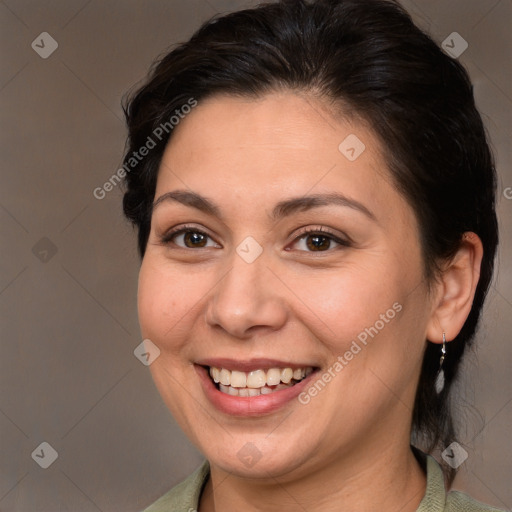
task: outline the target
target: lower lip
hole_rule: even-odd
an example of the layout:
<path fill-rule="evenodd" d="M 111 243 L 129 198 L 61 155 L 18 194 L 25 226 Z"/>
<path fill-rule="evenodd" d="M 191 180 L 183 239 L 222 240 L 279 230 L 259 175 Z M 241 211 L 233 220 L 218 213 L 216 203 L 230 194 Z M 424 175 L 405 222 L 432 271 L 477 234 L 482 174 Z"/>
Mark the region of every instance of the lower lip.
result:
<path fill-rule="evenodd" d="M 272 413 L 283 407 L 294 399 L 307 387 L 311 377 L 317 372 L 313 371 L 310 375 L 291 387 L 277 391 L 268 394 L 251 397 L 242 397 L 229 395 L 217 389 L 209 375 L 208 370 L 201 366 L 195 364 L 195 368 L 200 378 L 203 389 L 207 397 L 214 406 L 222 412 L 230 415 L 241 416 L 258 416 Z"/>

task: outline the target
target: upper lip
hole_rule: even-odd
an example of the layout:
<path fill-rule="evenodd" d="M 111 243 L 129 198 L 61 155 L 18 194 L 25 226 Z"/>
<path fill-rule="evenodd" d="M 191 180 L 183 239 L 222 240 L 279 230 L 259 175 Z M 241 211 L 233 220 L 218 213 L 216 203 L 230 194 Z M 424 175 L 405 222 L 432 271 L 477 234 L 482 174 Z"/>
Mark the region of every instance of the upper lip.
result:
<path fill-rule="evenodd" d="M 305 363 L 293 363 L 288 361 L 266 358 L 258 358 L 245 360 L 228 358 L 207 358 L 196 361 L 196 365 L 220 368 L 245 372 L 255 371 L 255 370 L 268 368 L 290 368 L 294 369 L 311 367 L 316 368 L 315 364 Z"/>

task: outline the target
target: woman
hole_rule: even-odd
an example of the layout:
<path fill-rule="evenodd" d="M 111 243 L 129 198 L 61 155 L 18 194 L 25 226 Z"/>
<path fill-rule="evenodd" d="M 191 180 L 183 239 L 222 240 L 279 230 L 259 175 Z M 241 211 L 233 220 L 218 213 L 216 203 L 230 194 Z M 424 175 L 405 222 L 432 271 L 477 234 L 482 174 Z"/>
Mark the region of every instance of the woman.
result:
<path fill-rule="evenodd" d="M 495 170 L 466 71 L 420 31 L 396 2 L 383 0 L 292 1 L 270 4 L 218 18 L 204 25 L 190 40 L 165 56 L 125 107 L 130 137 L 124 168 L 126 172 L 125 214 L 137 227 L 142 263 L 139 280 L 139 320 L 149 350 L 160 350 L 150 368 L 157 387 L 180 426 L 208 460 L 194 474 L 146 510 L 151 511 L 307 510 L 452 511 L 492 510 L 461 493 L 445 491 L 441 466 L 427 454 L 437 447 L 448 450 L 446 460 L 462 458 L 455 437 L 448 399 L 463 353 L 472 340 L 492 273 L 498 235 L 494 204 Z M 445 465 L 446 479 L 451 482 L 456 464 Z"/>

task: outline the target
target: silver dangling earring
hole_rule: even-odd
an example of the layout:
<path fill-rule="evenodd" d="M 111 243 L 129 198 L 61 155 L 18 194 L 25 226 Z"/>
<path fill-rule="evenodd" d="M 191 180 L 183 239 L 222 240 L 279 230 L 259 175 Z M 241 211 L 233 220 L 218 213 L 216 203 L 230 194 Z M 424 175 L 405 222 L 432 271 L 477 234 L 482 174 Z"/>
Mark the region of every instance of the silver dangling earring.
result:
<path fill-rule="evenodd" d="M 443 363 L 445 358 L 446 350 L 446 339 L 444 331 L 442 335 L 443 338 L 440 361 L 440 364 L 435 383 L 435 388 L 438 395 L 441 393 L 444 388 L 445 382 L 445 378 L 444 374 Z"/>

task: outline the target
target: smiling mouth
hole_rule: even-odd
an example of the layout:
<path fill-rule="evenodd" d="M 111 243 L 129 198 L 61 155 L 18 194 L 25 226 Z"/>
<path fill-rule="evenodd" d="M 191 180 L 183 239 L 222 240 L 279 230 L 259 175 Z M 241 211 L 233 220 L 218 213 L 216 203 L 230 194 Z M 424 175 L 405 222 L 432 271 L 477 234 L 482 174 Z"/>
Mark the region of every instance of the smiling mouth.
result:
<path fill-rule="evenodd" d="M 301 381 L 313 372 L 314 368 L 310 366 L 293 369 L 289 367 L 279 368 L 258 369 L 253 371 L 247 372 L 225 369 L 211 366 L 206 368 L 210 377 L 217 389 L 223 393 L 233 396 L 248 397 L 270 394 L 293 386 Z"/>

